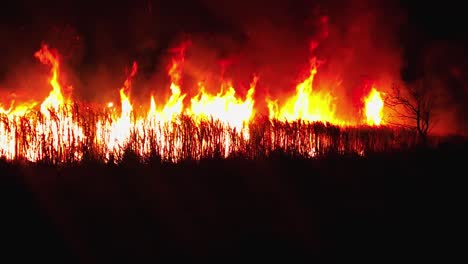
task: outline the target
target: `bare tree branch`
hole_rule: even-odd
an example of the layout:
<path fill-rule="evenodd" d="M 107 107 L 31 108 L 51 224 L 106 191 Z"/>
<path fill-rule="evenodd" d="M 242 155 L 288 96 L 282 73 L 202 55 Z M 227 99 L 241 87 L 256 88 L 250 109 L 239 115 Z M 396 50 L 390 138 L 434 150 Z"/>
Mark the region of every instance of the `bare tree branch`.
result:
<path fill-rule="evenodd" d="M 393 124 L 397 124 L 401 126 L 410 127 L 416 130 L 423 143 L 426 143 L 428 132 L 433 125 L 433 119 L 435 103 L 434 93 L 433 95 L 429 89 L 429 84 L 424 79 L 415 85 L 407 86 L 403 89 L 399 86 L 395 84 L 392 86 L 392 90 L 385 100 L 385 104 L 396 116 L 397 121 L 392 121 Z"/>

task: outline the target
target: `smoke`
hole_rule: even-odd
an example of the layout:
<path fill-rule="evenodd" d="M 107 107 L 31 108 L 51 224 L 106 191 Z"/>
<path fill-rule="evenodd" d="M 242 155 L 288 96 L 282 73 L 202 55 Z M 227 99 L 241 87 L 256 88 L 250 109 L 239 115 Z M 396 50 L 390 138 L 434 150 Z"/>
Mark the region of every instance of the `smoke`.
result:
<path fill-rule="evenodd" d="M 164 85 L 146 83 L 157 80 L 164 81 L 168 61 L 167 50 L 184 38 L 190 38 L 193 44 L 188 53 L 186 64 L 187 79 L 213 80 L 224 78 L 239 80 L 238 86 L 245 86 L 256 73 L 261 78 L 258 93 L 263 96 L 270 94 L 274 96 L 289 92 L 302 77 L 300 73 L 307 69 L 309 58 L 313 55 L 326 61 L 319 75 L 328 76 L 322 80 L 336 79 L 343 86 L 353 86 L 357 75 L 373 75 L 378 80 L 384 72 L 381 68 L 393 67 L 399 69 L 398 56 L 388 44 L 393 32 L 389 32 L 389 18 L 378 19 L 387 6 L 377 8 L 373 1 L 339 1 L 335 2 L 305 1 L 222 1 L 200 0 L 190 4 L 174 1 L 157 1 L 143 0 L 115 3 L 111 1 L 102 1 L 98 4 L 88 1 L 51 2 L 49 6 L 29 0 L 14 8 L 28 20 L 18 21 L 12 26 L 23 28 L 16 38 L 6 37 L 12 40 L 6 49 L 15 51 L 6 61 L 15 61 L 16 55 L 27 59 L 44 41 L 60 51 L 70 80 L 76 88 L 77 96 L 93 99 L 108 95 L 106 91 L 116 90 L 120 86 L 125 70 L 135 59 L 139 64 L 138 83 L 142 86 L 141 90 L 154 89 L 164 91 Z M 310 40 L 318 41 L 320 46 L 316 54 L 309 54 Z M 2 65 L 2 69 L 12 69 L 13 65 Z M 23 47 L 17 47 L 17 42 L 28 43 Z M 98 86 L 101 94 L 94 94 Z"/>
<path fill-rule="evenodd" d="M 185 53 L 183 91 L 191 94 L 196 93 L 198 81 L 203 81 L 210 92 L 218 92 L 222 80 L 231 80 L 240 95 L 244 95 L 254 75 L 260 77 L 255 96 L 258 107 L 262 107 L 266 97 L 281 98 L 294 94 L 296 84 L 305 78 L 309 69 L 309 60 L 314 56 L 321 62 L 313 89 L 329 91 L 336 96 L 337 114 L 345 118 L 360 109 L 362 95 L 368 91 L 373 83 L 380 90 L 387 91 L 394 82 L 400 81 L 400 71 L 404 65 L 401 28 L 407 27 L 405 10 L 396 3 L 366 0 L 329 1 L 321 0 L 272 1 L 262 0 L 241 1 L 229 0 L 167 1 L 148 0 L 128 1 L 62 1 L 50 2 L 23 0 L 11 4 L 2 18 L 0 47 L 5 53 L 0 65 L 0 87 L 3 91 L 38 90 L 34 85 L 48 71 L 31 56 L 44 41 L 60 52 L 67 83 L 73 85 L 76 97 L 86 100 L 102 102 L 117 99 L 120 88 L 133 61 L 138 63 L 138 72 L 133 83 L 132 98 L 146 105 L 149 95 L 153 94 L 162 101 L 168 96 L 169 79 L 167 75 L 167 67 L 170 61 L 170 48 L 190 39 L 192 44 Z M 48 92 L 45 84 L 39 91 Z M 312 43 L 318 44 L 314 50 L 310 49 Z M 453 111 L 460 113 L 461 106 Z"/>

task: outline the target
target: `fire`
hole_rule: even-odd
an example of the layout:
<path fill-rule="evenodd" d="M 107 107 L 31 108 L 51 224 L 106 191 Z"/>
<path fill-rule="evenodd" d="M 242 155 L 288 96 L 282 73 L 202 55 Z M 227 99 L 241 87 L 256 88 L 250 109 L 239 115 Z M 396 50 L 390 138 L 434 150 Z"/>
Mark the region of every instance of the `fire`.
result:
<path fill-rule="evenodd" d="M 186 112 L 190 115 L 192 115 L 198 118 L 212 118 L 220 120 L 224 122 L 231 127 L 236 129 L 239 131 L 243 129 L 246 124 L 250 121 L 253 116 L 254 104 L 253 96 L 258 78 L 255 76 L 250 88 L 247 93 L 246 99 L 244 101 L 241 99 L 236 97 L 236 92 L 231 83 L 223 83 L 220 92 L 215 95 L 211 95 L 205 92 L 205 88 L 203 83 L 199 83 L 199 93 L 191 99 L 191 108 Z"/>
<path fill-rule="evenodd" d="M 382 99 L 379 91 L 374 87 L 373 86 L 369 94 L 364 98 L 365 106 L 365 112 L 367 120 L 367 124 L 379 126 L 382 122 L 383 112 L 384 103 Z"/>
<path fill-rule="evenodd" d="M 164 121 L 169 121 L 173 119 L 177 116 L 181 114 L 183 110 L 183 101 L 187 95 L 182 94 L 180 84 L 181 86 L 182 72 L 182 66 L 184 58 L 185 47 L 181 47 L 177 56 L 178 57 L 173 58 L 171 65 L 169 68 L 168 74 L 171 80 L 170 88 L 171 92 L 171 95 L 164 107 L 160 116 Z"/>
<path fill-rule="evenodd" d="M 253 116 L 254 110 L 254 103 L 253 96 L 258 78 L 254 77 L 246 96 L 245 100 L 236 97 L 236 91 L 230 82 L 226 82 L 222 84 L 220 92 L 215 95 L 211 95 L 205 92 L 205 86 L 200 81 L 199 86 L 199 93 L 191 99 L 191 107 L 187 111 L 188 116 L 192 116 L 196 120 L 198 124 L 203 120 L 205 121 L 214 120 L 218 120 L 226 127 L 234 129 L 234 132 L 245 140 L 249 139 L 249 132 L 248 125 Z M 233 145 L 226 132 L 224 144 L 225 148 L 224 156 L 227 157 L 229 154 L 229 150 Z"/>
<path fill-rule="evenodd" d="M 42 49 L 41 49 L 33 55 L 40 60 L 44 64 L 51 66 L 51 77 L 48 83 L 52 86 L 52 90 L 47 98 L 43 102 L 41 105 L 41 112 L 45 115 L 50 115 L 49 110 L 58 111 L 60 107 L 64 106 L 65 103 L 69 103 L 69 101 L 66 102 L 62 93 L 61 85 L 59 83 L 59 63 L 58 56 L 54 55 L 49 49 L 47 45 L 43 45 Z"/>
<path fill-rule="evenodd" d="M 99 120 L 96 126 L 97 128 L 97 139 L 100 145 L 104 144 L 107 148 L 106 153 L 107 158 L 116 148 L 122 147 L 129 141 L 131 133 L 132 124 L 132 120 L 131 120 L 133 108 L 128 94 L 131 88 L 131 84 L 132 78 L 137 74 L 137 63 L 134 61 L 130 74 L 125 81 L 123 87 L 119 90 L 121 102 L 121 113 L 119 117 L 117 117 L 114 112 L 110 119 L 103 120 Z M 110 108 L 114 107 L 111 102 L 106 105 Z"/>
<path fill-rule="evenodd" d="M 178 161 L 184 157 L 198 159 L 218 153 L 226 157 L 232 153 L 241 151 L 249 144 L 267 144 L 268 148 L 278 147 L 289 148 L 288 144 L 299 144 L 302 153 L 313 156 L 320 152 L 320 148 L 326 147 L 330 139 L 318 139 L 318 132 L 302 138 L 297 135 L 288 139 L 284 131 L 278 129 L 260 133 L 259 126 L 252 126 L 261 114 L 259 104 L 266 103 L 270 122 L 299 121 L 329 123 L 343 128 L 362 124 L 377 126 L 382 124 L 384 106 L 381 94 L 375 87 L 362 99 L 364 104 L 361 117 L 358 111 L 355 120 L 342 120 L 337 114 L 336 97 L 328 90 L 314 88 L 314 79 L 319 70 L 315 57 L 311 60 L 308 76 L 296 85 L 295 94 L 288 98 L 268 98 L 264 101 L 256 102 L 254 98 L 259 80 L 259 76 L 254 76 L 244 96 L 239 95 L 233 81 L 229 80 L 222 81 L 217 93 L 209 93 L 204 82 L 198 82 L 198 93 L 189 99 L 183 91 L 183 71 L 185 51 L 188 46 L 184 44 L 175 51 L 167 71 L 170 82 L 169 86 L 170 94 L 165 102 L 158 102 L 153 94 L 149 99 L 149 109 L 143 114 L 134 112 L 136 104 L 131 97 L 132 83 L 138 71 L 138 64 L 134 62 L 122 86 L 119 90 L 120 104 L 112 102 L 103 102 L 101 112 L 91 119 L 83 118 L 83 111 L 69 95 L 63 93 L 60 71 L 60 57 L 45 44 L 33 56 L 51 68 L 49 82 L 51 90 L 42 103 L 35 102 L 19 103 L 12 101 L 8 108 L 0 106 L 0 155 L 10 159 L 23 158 L 34 161 L 49 158 L 55 161 L 81 160 L 85 151 L 92 151 L 108 160 L 112 157 L 121 158 L 126 148 L 130 148 L 143 157 L 156 153 L 164 160 Z M 260 135 L 267 138 L 259 140 Z M 288 130 L 287 124 L 284 129 Z"/>
<path fill-rule="evenodd" d="M 332 123 L 333 124 L 343 124 L 345 123 L 335 117 L 335 105 L 333 96 L 327 92 L 317 92 L 313 90 L 314 77 L 317 73 L 317 64 L 315 58 L 311 60 L 311 67 L 309 77 L 296 86 L 296 94 L 287 100 L 285 104 L 280 109 L 278 106 L 277 101 L 273 101 L 267 98 L 270 119 L 276 119 L 286 121 L 292 121 L 299 120 L 311 122 L 319 121 Z"/>
<path fill-rule="evenodd" d="M 1 103 L 0 106 L 0 114 L 3 114 L 11 116 L 22 116 L 35 107 L 38 103 L 33 101 L 23 103 L 17 106 L 13 106 L 15 105 L 15 101 L 14 99 L 11 103 L 9 108 L 7 109 L 3 108 Z"/>
<path fill-rule="evenodd" d="M 24 141 L 21 150 L 22 156 L 30 160 L 36 160 L 45 158 L 54 159 L 55 156 L 67 157 L 67 159 L 76 159 L 81 157 L 82 153 L 77 149 L 85 138 L 82 128 L 77 123 L 74 119 L 73 107 L 71 107 L 72 100 L 63 96 L 59 76 L 60 66 L 59 57 L 46 45 L 42 45 L 41 49 L 33 55 L 42 63 L 51 66 L 50 72 L 51 76 L 49 80 L 52 90 L 40 106 L 40 113 L 33 118 L 24 118 L 25 114 L 31 111 L 36 104 L 35 102 L 27 104 L 21 104 L 14 108 L 11 108 L 7 111 L 1 109 L 0 113 L 6 113 L 7 119 L 0 128 L 1 136 L 0 141 L 2 148 L 0 153 L 10 158 L 15 157 L 20 149 L 18 144 Z M 26 127 L 32 133 L 28 134 L 26 138 L 17 138 L 18 130 Z M 43 145 L 47 142 L 47 146 Z"/>

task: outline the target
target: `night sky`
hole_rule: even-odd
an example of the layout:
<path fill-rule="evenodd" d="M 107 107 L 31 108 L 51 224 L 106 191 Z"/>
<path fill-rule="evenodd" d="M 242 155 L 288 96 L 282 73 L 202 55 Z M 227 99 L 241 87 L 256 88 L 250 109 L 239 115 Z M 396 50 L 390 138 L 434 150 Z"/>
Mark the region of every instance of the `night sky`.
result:
<path fill-rule="evenodd" d="M 168 60 L 168 49 L 187 39 L 193 40 L 191 57 L 202 71 L 219 73 L 224 61 L 232 65 L 230 74 L 247 82 L 255 72 L 261 73 L 266 83 L 274 83 L 281 87 L 288 87 L 307 62 L 310 40 L 318 40 L 321 44 L 317 50 L 317 56 L 328 61 L 322 72 L 330 80 L 339 75 L 348 87 L 354 87 L 361 76 L 372 76 L 377 79 L 402 80 L 409 83 L 429 75 L 434 76 L 446 90 L 450 109 L 461 125 L 455 129 L 459 132 L 466 132 L 467 90 L 467 40 L 462 1 L 452 1 L 415 3 L 361 0 L 343 1 L 281 1 L 253 0 L 244 2 L 205 0 L 183 1 L 178 0 L 92 1 L 84 0 L 48 1 L 17 0 L 1 6 L 0 13 L 0 47 L 3 52 L 0 62 L 0 90 L 19 89 L 29 85 L 32 81 L 27 81 L 30 72 L 34 72 L 37 63 L 32 56 L 43 41 L 58 49 L 66 65 L 74 74 L 67 77 L 80 89 L 75 92 L 89 99 L 99 98 L 91 88 L 104 83 L 110 87 L 105 95 L 113 93 L 122 82 L 125 70 L 135 59 L 139 65 L 139 77 L 142 81 L 141 90 L 150 89 L 147 84 L 164 78 Z M 190 71 L 190 57 L 187 70 L 195 78 L 200 74 L 194 69 Z M 278 93 L 278 88 L 264 88 L 269 93 Z M 277 80 L 278 72 L 290 77 Z M 328 17 L 325 26 L 322 17 Z"/>

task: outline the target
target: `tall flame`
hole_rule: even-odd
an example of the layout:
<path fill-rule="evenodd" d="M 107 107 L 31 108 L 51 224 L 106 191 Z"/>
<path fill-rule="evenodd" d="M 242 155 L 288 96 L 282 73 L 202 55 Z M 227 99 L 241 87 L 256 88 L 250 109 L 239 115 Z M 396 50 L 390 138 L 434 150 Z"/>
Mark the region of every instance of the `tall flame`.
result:
<path fill-rule="evenodd" d="M 57 110 L 66 103 L 63 95 L 61 86 L 59 83 L 59 61 L 58 56 L 51 51 L 47 45 L 43 45 L 41 49 L 33 55 L 40 60 L 44 64 L 51 66 L 51 77 L 48 83 L 51 85 L 52 89 L 48 96 L 41 105 L 41 112 L 46 115 L 50 115 L 49 110 L 59 111 Z"/>
<path fill-rule="evenodd" d="M 121 113 L 119 117 L 114 115 L 111 119 L 99 120 L 97 124 L 97 136 L 96 140 L 101 141 L 98 143 L 104 144 L 108 148 L 106 151 L 107 156 L 117 148 L 124 147 L 130 138 L 132 125 L 132 119 L 131 121 L 133 107 L 130 101 L 129 94 L 131 88 L 132 78 L 137 74 L 137 63 L 134 62 L 130 73 L 119 92 L 121 101 Z"/>
<path fill-rule="evenodd" d="M 185 51 L 188 44 L 184 43 L 180 48 L 175 49 L 177 55 L 173 57 L 168 72 L 168 74 L 171 80 L 170 88 L 171 92 L 171 95 L 164 107 L 164 108 L 160 116 L 164 121 L 168 121 L 182 114 L 183 108 L 183 101 L 187 95 L 181 93 L 182 68 L 184 60 Z"/>
<path fill-rule="evenodd" d="M 317 65 L 316 60 L 314 57 L 311 62 L 309 77 L 296 86 L 296 94 L 289 98 L 283 106 L 280 109 L 276 101 L 267 99 L 270 119 L 286 120 L 291 121 L 300 120 L 312 122 L 316 121 L 329 122 L 335 124 L 342 124 L 343 122 L 335 117 L 335 106 L 333 101 L 334 99 L 332 95 L 328 92 L 314 91 L 313 86 L 314 78 L 317 73 Z"/>
<path fill-rule="evenodd" d="M 374 87 L 373 86 L 369 94 L 364 98 L 365 106 L 365 111 L 367 122 L 368 123 L 366 124 L 379 126 L 382 122 L 383 112 L 384 103 L 382 99 L 379 91 Z"/>

